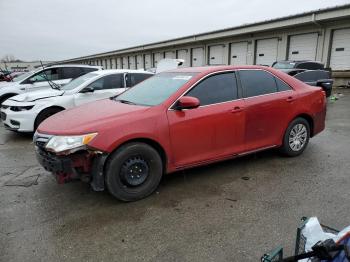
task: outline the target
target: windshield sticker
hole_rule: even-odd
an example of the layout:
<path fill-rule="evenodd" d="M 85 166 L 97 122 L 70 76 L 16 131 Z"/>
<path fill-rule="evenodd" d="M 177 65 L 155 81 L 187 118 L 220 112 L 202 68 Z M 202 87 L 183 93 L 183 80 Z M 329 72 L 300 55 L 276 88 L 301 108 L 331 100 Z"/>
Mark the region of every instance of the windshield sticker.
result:
<path fill-rule="evenodd" d="M 188 80 L 192 78 L 192 76 L 184 75 L 179 75 L 172 78 L 174 80 Z"/>

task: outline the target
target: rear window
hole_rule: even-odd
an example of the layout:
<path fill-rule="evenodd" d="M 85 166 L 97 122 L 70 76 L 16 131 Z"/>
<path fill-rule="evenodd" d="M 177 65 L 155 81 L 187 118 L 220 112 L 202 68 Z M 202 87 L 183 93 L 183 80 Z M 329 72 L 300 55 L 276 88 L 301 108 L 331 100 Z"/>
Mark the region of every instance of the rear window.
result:
<path fill-rule="evenodd" d="M 127 87 L 131 87 L 139 83 L 152 76 L 152 74 L 133 73 L 132 73 L 128 73 L 126 77 L 126 83 Z"/>
<path fill-rule="evenodd" d="M 239 73 L 243 89 L 243 95 L 245 98 L 250 97 L 273 93 L 278 91 L 277 90 L 277 85 L 275 79 L 275 77 L 271 74 L 265 71 L 261 70 L 240 70 Z"/>

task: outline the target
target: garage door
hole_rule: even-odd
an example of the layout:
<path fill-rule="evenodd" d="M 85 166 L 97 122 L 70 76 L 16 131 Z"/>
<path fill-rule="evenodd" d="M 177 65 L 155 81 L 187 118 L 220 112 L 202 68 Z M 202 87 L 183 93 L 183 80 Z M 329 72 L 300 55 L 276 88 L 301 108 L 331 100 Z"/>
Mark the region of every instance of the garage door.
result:
<path fill-rule="evenodd" d="M 178 59 L 182 59 L 185 60 L 182 66 L 180 67 L 189 67 L 190 65 L 190 58 L 189 53 L 187 49 L 180 49 L 182 50 L 177 50 L 177 57 Z"/>
<path fill-rule="evenodd" d="M 128 65 L 129 67 L 128 62 L 128 57 L 123 57 L 122 60 L 122 68 L 124 69 L 128 69 Z"/>
<path fill-rule="evenodd" d="M 137 55 L 136 58 L 136 68 L 138 69 L 142 69 L 144 68 L 143 61 L 143 56 L 141 55 Z"/>
<path fill-rule="evenodd" d="M 245 65 L 247 64 L 248 46 L 248 42 L 240 42 L 238 43 L 231 43 L 230 48 L 230 64 L 233 65 Z"/>
<path fill-rule="evenodd" d="M 129 68 L 132 69 L 136 69 L 136 65 L 135 56 L 130 56 L 128 57 L 129 61 Z"/>
<path fill-rule="evenodd" d="M 192 51 L 192 59 L 191 63 L 193 67 L 199 66 L 203 66 L 204 64 L 204 48 L 193 48 Z"/>
<path fill-rule="evenodd" d="M 271 66 L 273 62 L 277 61 L 278 47 L 278 39 L 276 38 L 273 38 L 269 39 L 257 40 L 256 55 L 256 64 L 259 65 L 266 65 Z"/>
<path fill-rule="evenodd" d="M 111 62 L 113 70 L 114 69 L 116 69 L 116 59 L 115 58 L 111 58 Z"/>
<path fill-rule="evenodd" d="M 291 36 L 289 40 L 289 49 L 288 58 L 291 60 L 314 60 L 316 59 L 316 55 L 318 39 L 318 33 L 310 33 L 312 34 L 307 34 L 297 35 Z"/>
<path fill-rule="evenodd" d="M 333 39 L 331 53 L 330 66 L 332 69 L 341 70 L 350 69 L 350 28 L 348 29 L 335 30 L 333 34 Z"/>
<path fill-rule="evenodd" d="M 158 53 L 154 53 L 153 56 L 153 66 L 156 67 L 157 67 L 157 63 L 162 59 L 163 59 L 163 54 L 159 52 Z"/>
<path fill-rule="evenodd" d="M 175 57 L 175 51 L 168 51 L 166 52 L 165 53 L 165 58 L 167 58 L 174 59 Z"/>
<path fill-rule="evenodd" d="M 117 61 L 117 69 L 121 69 L 122 68 L 122 64 L 121 59 L 119 56 L 116 61 Z"/>
<path fill-rule="evenodd" d="M 225 64 L 224 59 L 225 45 L 216 45 L 214 46 L 209 46 L 209 65 L 221 65 Z"/>
<path fill-rule="evenodd" d="M 150 69 L 152 67 L 151 64 L 151 56 L 150 54 L 146 54 L 144 57 L 145 65 L 145 69 Z"/>

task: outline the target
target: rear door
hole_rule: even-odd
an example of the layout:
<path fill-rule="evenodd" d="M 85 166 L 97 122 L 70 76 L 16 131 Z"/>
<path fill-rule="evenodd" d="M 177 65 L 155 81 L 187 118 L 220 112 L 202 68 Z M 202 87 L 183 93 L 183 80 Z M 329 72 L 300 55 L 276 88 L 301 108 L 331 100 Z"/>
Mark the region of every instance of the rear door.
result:
<path fill-rule="evenodd" d="M 74 95 L 74 101 L 76 106 L 89 102 L 102 99 L 108 98 L 115 95 L 119 94 L 125 91 L 126 89 L 124 86 L 124 74 L 115 74 L 111 75 L 107 75 L 96 80 L 87 86 L 94 88 L 94 92 L 82 93 L 78 93 Z"/>
<path fill-rule="evenodd" d="M 294 101 L 296 98 L 295 91 L 287 84 L 267 71 L 261 70 L 239 70 L 239 75 L 241 82 L 245 104 L 245 113 L 246 117 L 245 132 L 245 151 L 249 151 L 272 146 L 280 144 L 283 135 L 288 122 L 295 109 Z"/>
<path fill-rule="evenodd" d="M 178 110 L 172 109 L 168 110 L 168 117 L 171 143 L 175 160 L 175 165 L 179 167 L 193 164 L 198 162 L 218 159 L 222 157 L 235 154 L 243 150 L 244 132 L 244 121 L 243 100 L 238 97 L 236 77 L 234 72 L 224 72 L 209 76 L 203 80 L 190 90 L 186 95 L 195 97 L 199 99 L 201 104 L 198 108 L 187 110 Z"/>

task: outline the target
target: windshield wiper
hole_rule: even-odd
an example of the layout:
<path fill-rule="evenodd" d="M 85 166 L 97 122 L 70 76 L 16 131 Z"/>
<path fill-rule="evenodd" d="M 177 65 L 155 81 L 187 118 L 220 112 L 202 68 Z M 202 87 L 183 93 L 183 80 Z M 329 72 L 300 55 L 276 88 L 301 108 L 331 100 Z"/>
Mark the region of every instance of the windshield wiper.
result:
<path fill-rule="evenodd" d="M 120 99 L 114 99 L 114 100 L 119 102 L 122 103 L 127 104 L 136 105 L 136 103 L 126 100 Z"/>
<path fill-rule="evenodd" d="M 43 75 L 41 75 L 48 83 L 52 89 L 60 90 L 61 88 L 61 86 L 57 84 L 48 78 L 48 77 L 44 69 L 45 69 L 42 63 L 42 61 L 40 61 L 41 65 L 43 69 Z"/>

